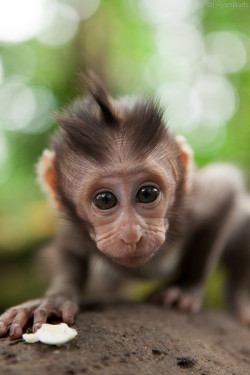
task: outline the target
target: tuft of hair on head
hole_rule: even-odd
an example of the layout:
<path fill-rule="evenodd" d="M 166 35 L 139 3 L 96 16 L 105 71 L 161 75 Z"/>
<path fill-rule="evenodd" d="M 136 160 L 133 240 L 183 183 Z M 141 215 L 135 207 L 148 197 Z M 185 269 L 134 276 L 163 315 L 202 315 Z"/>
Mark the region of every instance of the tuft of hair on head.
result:
<path fill-rule="evenodd" d="M 123 150 L 123 156 L 139 160 L 149 155 L 157 149 L 162 150 L 165 156 L 166 149 L 172 152 L 172 156 L 176 154 L 178 149 L 163 119 L 163 109 L 158 102 L 150 98 L 137 97 L 130 103 L 125 101 L 121 102 L 113 100 L 108 94 L 102 84 L 93 72 L 87 74 L 89 75 L 82 75 L 90 95 L 85 98 L 81 98 L 75 101 L 71 106 L 60 113 L 56 114 L 55 119 L 59 126 L 59 130 L 52 143 L 52 147 L 59 159 L 64 160 L 64 156 L 70 151 L 75 152 L 77 155 L 84 156 L 94 162 L 104 164 L 109 160 L 113 160 L 112 152 Z M 119 144 L 118 150 L 115 147 Z"/>
<path fill-rule="evenodd" d="M 80 74 L 80 78 L 83 80 L 88 91 L 98 105 L 100 109 L 101 118 L 105 121 L 108 125 L 113 126 L 117 124 L 119 120 L 116 114 L 110 98 L 103 84 L 96 74 L 92 71 L 88 70 L 86 74 Z"/>
<path fill-rule="evenodd" d="M 96 75 L 92 71 L 85 74 L 81 74 L 80 79 L 84 81 L 86 87 L 89 94 L 85 99 L 81 98 L 77 99 L 73 104 L 61 112 L 56 113 L 54 117 L 59 126 L 59 131 L 53 141 L 53 147 L 57 154 L 63 154 L 65 145 L 71 150 L 89 157 L 94 161 L 104 160 L 107 153 L 107 146 L 104 140 L 108 140 L 109 132 L 119 128 L 120 120 L 115 112 L 115 107 L 112 101 L 103 85 Z"/>

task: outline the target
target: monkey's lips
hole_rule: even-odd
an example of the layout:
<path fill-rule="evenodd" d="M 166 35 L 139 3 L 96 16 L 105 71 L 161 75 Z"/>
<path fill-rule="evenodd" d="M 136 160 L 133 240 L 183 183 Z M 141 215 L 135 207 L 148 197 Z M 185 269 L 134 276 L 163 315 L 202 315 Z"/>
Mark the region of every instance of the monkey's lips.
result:
<path fill-rule="evenodd" d="M 127 267 L 131 268 L 135 268 L 140 266 L 144 264 L 153 256 L 154 252 L 150 252 L 150 253 L 140 255 L 124 257 L 112 257 L 112 259 L 114 262 Z"/>

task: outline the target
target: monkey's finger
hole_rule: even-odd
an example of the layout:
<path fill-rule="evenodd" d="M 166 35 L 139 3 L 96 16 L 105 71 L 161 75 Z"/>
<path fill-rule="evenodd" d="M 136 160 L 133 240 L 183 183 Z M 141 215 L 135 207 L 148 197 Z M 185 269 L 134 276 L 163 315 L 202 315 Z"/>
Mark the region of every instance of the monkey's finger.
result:
<path fill-rule="evenodd" d="M 250 325 L 250 305 L 248 303 L 245 303 L 241 304 L 235 309 L 235 313 L 238 317 L 242 324 L 246 325 Z"/>
<path fill-rule="evenodd" d="M 201 301 L 195 300 L 190 304 L 189 311 L 192 313 L 198 313 L 201 309 Z"/>
<path fill-rule="evenodd" d="M 76 304 L 71 301 L 67 301 L 65 302 L 64 302 L 61 308 L 62 318 L 63 321 L 68 324 L 73 324 L 74 322 L 74 318 L 77 311 L 77 307 Z"/>
<path fill-rule="evenodd" d="M 0 327 L 0 337 L 2 337 L 6 335 L 8 330 L 8 328 L 15 317 L 17 313 L 17 310 L 13 308 L 13 309 L 8 310 L 1 316 Z"/>
<path fill-rule="evenodd" d="M 48 316 L 49 315 L 48 310 L 46 307 L 40 306 L 34 312 L 34 316 L 33 329 L 32 327 L 33 332 L 35 332 L 40 328 L 43 323 L 46 323 Z"/>
<path fill-rule="evenodd" d="M 172 288 L 171 288 L 164 293 L 163 302 L 164 305 L 167 306 L 172 306 L 177 300 L 181 293 L 181 292 L 180 288 L 174 287 Z"/>
<path fill-rule="evenodd" d="M 16 339 L 20 338 L 22 335 L 22 331 L 24 326 L 28 321 L 31 316 L 30 315 L 29 311 L 26 309 L 21 309 L 23 310 L 18 311 L 11 325 L 10 330 L 10 337 Z"/>
<path fill-rule="evenodd" d="M 176 302 L 176 307 L 177 307 L 181 310 L 186 311 L 190 311 L 191 309 L 191 307 L 194 302 L 194 300 L 191 296 L 183 294 L 182 296 L 181 294 Z"/>
<path fill-rule="evenodd" d="M 197 313 L 200 309 L 201 305 L 201 301 L 200 300 L 196 295 L 190 294 L 181 294 L 176 302 L 176 307 L 184 311 L 187 311 L 191 313 Z"/>

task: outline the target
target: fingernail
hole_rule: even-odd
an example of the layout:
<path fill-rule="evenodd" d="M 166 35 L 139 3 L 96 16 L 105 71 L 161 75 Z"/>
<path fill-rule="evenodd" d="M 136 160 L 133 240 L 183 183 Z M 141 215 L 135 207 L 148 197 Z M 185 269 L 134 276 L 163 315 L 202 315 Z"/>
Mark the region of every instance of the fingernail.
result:
<path fill-rule="evenodd" d="M 10 336 L 12 339 L 16 339 L 21 337 L 22 333 L 22 329 L 21 331 L 20 327 L 16 327 L 10 330 Z"/>
<path fill-rule="evenodd" d="M 71 315 L 70 317 L 69 315 L 67 320 L 69 324 L 73 324 L 74 320 L 74 317 Z"/>
<path fill-rule="evenodd" d="M 10 330 L 10 337 L 14 337 L 15 335 L 15 333 L 16 329 L 12 328 Z"/>
<path fill-rule="evenodd" d="M 39 328 L 41 328 L 42 323 L 41 325 L 41 323 L 38 323 L 34 325 L 32 330 L 34 334 Z"/>

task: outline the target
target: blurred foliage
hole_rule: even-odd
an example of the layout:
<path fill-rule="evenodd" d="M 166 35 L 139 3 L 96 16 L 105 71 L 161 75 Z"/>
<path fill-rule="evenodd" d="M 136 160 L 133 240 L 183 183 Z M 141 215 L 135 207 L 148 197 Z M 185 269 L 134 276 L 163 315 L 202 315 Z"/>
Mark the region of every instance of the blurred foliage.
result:
<path fill-rule="evenodd" d="M 44 288 L 42 278 L 37 276 L 37 270 L 30 255 L 37 246 L 51 237 L 55 230 L 54 219 L 37 184 L 35 166 L 42 152 L 47 146 L 55 127 L 53 123 L 53 112 L 68 104 L 74 98 L 83 92 L 83 87 L 78 81 L 78 73 L 90 68 L 102 78 L 108 88 L 115 96 L 137 92 L 141 93 L 154 94 L 154 89 L 145 76 L 145 64 L 155 52 L 154 26 L 141 17 L 139 10 L 132 1 L 105 0 L 101 2 L 96 12 L 89 18 L 80 22 L 77 34 L 68 43 L 53 47 L 42 43 L 35 38 L 19 43 L 0 43 L 0 58 L 2 62 L 4 79 L 20 77 L 31 87 L 45 87 L 53 94 L 54 102 L 48 114 L 47 123 L 38 133 L 22 129 L 14 131 L 5 129 L 3 133 L 7 143 L 7 157 L 0 165 L 0 259 L 1 263 L 0 282 L 0 308 L 35 296 Z M 222 160 L 235 162 L 243 168 L 250 184 L 250 155 L 249 151 L 250 139 L 249 114 L 250 84 L 249 55 L 246 67 L 227 76 L 237 91 L 239 106 L 237 112 L 226 125 L 226 134 L 207 149 L 196 147 L 199 136 L 199 130 L 195 133 L 185 134 L 190 144 L 195 146 L 196 163 L 200 166 L 215 160 Z M 234 30 L 245 35 L 249 35 L 249 9 L 210 7 L 205 5 L 201 17 L 204 33 L 221 30 Z M 211 286 L 210 293 L 209 302 L 213 298 L 215 286 Z M 250 54 L 250 39 L 246 42 L 248 46 L 247 54 Z M 213 279 L 220 280 L 221 275 Z"/>
<path fill-rule="evenodd" d="M 25 253 L 15 254 L 15 256 L 0 255 L 0 292 L 1 296 L 0 301 L 0 312 L 13 305 L 24 302 L 24 301 L 42 296 L 44 292 L 46 284 L 45 276 L 42 269 L 41 264 L 39 264 L 31 249 L 26 249 Z"/>
<path fill-rule="evenodd" d="M 237 112 L 227 125 L 226 137 L 221 148 L 215 153 L 211 152 L 208 156 L 204 157 L 201 149 L 197 157 L 197 162 L 202 165 L 214 160 L 217 160 L 233 162 L 242 167 L 246 175 L 249 187 L 250 183 L 250 171 L 249 167 L 250 159 L 250 130 L 249 113 L 250 85 L 250 49 L 249 51 L 250 41 L 248 38 L 248 59 L 246 68 L 239 72 L 230 74 L 229 77 L 234 86 L 238 91 L 239 107 Z M 250 33 L 249 21 L 250 5 L 247 1 L 248 7 L 246 8 L 218 7 L 216 9 L 207 7 L 203 19 L 203 27 L 206 32 L 211 32 L 215 30 L 234 30 L 240 33 L 243 33 L 249 37 Z"/>

